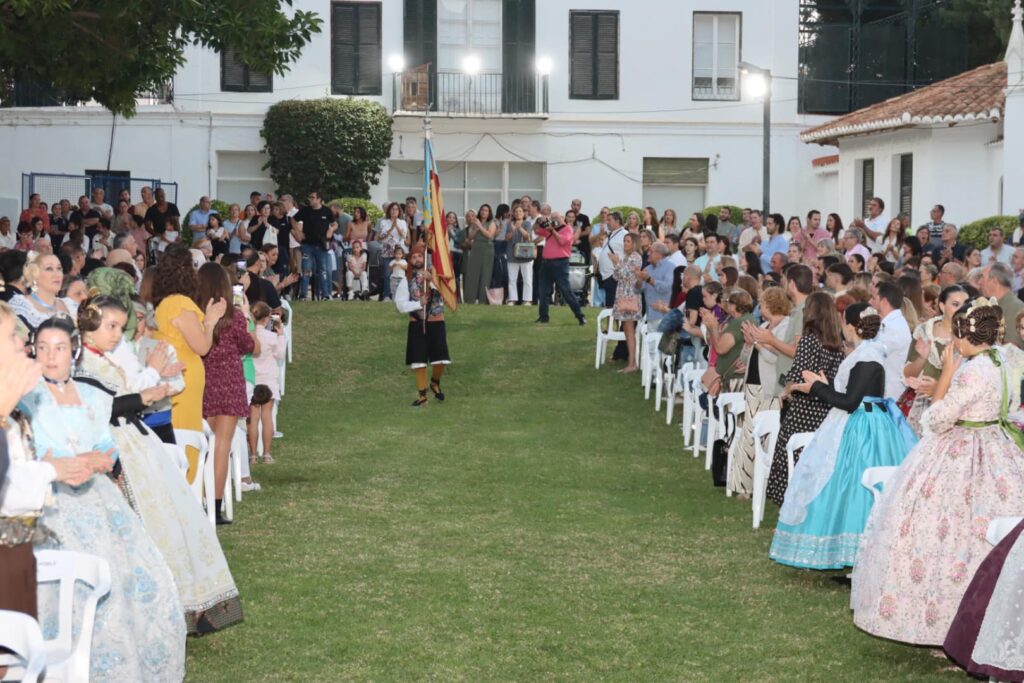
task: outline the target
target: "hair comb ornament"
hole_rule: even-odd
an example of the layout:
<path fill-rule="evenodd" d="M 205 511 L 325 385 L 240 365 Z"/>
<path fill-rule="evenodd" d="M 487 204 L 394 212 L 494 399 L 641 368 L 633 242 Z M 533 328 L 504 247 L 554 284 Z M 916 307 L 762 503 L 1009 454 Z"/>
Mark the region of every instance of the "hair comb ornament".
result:
<path fill-rule="evenodd" d="M 874 316 L 879 316 L 878 311 L 872 307 L 869 306 L 863 310 L 860 315 L 860 319 L 863 319 L 867 317 Z"/>

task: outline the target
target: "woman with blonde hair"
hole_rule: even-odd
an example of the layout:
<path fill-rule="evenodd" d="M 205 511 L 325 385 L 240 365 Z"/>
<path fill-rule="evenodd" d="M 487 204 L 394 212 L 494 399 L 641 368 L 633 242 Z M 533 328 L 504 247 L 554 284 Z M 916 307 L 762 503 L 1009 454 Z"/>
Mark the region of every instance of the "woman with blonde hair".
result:
<path fill-rule="evenodd" d="M 58 314 L 70 315 L 70 310 L 59 296 L 64 280 L 63 268 L 58 257 L 51 254 L 30 258 L 24 269 L 24 276 L 28 289 L 27 294 L 15 294 L 8 303 L 14 312 L 30 330 L 34 330 L 40 324 L 47 319 Z"/>

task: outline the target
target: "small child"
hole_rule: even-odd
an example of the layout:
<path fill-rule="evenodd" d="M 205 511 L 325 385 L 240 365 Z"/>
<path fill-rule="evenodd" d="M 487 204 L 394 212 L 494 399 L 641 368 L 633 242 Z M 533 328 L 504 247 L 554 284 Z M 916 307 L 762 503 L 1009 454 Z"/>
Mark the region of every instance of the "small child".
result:
<path fill-rule="evenodd" d="M 270 452 L 273 435 L 275 430 L 274 419 L 274 405 L 280 398 L 280 371 L 279 364 L 284 360 L 286 352 L 286 342 L 280 320 L 271 317 L 271 308 L 264 302 L 258 302 L 253 305 L 251 310 L 255 324 L 260 353 L 253 356 L 256 374 L 247 433 L 250 453 L 259 461 L 258 445 L 260 432 L 262 426 L 263 448 L 262 461 L 267 465 L 275 462 Z"/>
<path fill-rule="evenodd" d="M 404 257 L 405 253 L 404 248 L 400 246 L 396 246 L 394 250 L 394 257 L 390 266 L 391 270 L 390 283 L 392 293 L 397 292 L 399 286 L 406 277 L 407 262 Z"/>
<path fill-rule="evenodd" d="M 361 241 L 355 241 L 352 245 L 352 252 L 346 262 L 346 283 L 348 291 L 348 299 L 352 300 L 357 293 L 359 299 L 364 299 L 368 296 L 369 285 L 367 267 L 367 255 L 363 250 Z"/>

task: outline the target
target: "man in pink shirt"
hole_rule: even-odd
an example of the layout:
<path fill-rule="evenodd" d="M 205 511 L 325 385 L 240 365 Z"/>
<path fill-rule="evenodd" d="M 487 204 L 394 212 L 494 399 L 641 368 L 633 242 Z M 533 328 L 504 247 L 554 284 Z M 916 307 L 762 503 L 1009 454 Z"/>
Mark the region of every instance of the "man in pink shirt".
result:
<path fill-rule="evenodd" d="M 20 213 L 19 218 L 19 222 L 29 222 L 36 217 L 41 218 L 43 222 L 43 228 L 48 233 L 50 229 L 50 220 L 48 210 L 42 206 L 41 198 L 38 193 L 32 193 L 29 198 L 29 206 Z"/>
<path fill-rule="evenodd" d="M 807 215 L 807 221 L 804 227 L 794 232 L 792 239 L 793 243 L 800 245 L 803 253 L 803 263 L 808 264 L 815 263 L 818 257 L 817 246 L 822 239 L 830 238 L 831 234 L 821 226 L 821 213 L 817 210 L 811 210 Z"/>
<path fill-rule="evenodd" d="M 536 323 L 549 323 L 548 311 L 552 295 L 552 285 L 556 285 L 563 298 L 570 307 L 580 325 L 586 325 L 586 319 L 580 308 L 578 301 L 569 284 L 569 258 L 571 254 L 573 235 L 573 227 L 564 223 L 562 215 L 555 212 L 550 220 L 541 216 L 533 225 L 536 236 L 545 239 L 539 276 L 539 316 Z"/>

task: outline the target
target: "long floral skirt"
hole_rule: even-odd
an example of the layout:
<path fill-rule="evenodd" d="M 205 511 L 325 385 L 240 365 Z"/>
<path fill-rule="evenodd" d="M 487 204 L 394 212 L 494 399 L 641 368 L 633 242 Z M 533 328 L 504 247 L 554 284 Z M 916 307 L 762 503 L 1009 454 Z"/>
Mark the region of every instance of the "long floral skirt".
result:
<path fill-rule="evenodd" d="M 753 432 L 754 419 L 761 410 L 778 410 L 780 406 L 780 401 L 778 397 L 764 399 L 761 385 L 747 384 L 744 389 L 745 397 L 745 410 L 742 422 L 742 428 L 738 436 L 739 440 L 734 455 L 730 479 L 733 491 L 740 495 L 752 495 L 753 489 L 753 476 L 756 453 Z"/>

